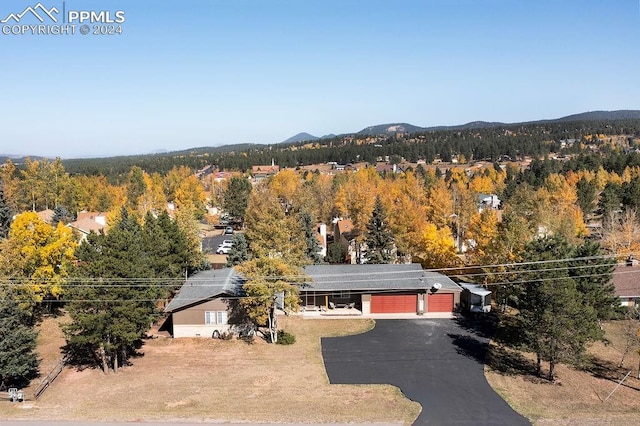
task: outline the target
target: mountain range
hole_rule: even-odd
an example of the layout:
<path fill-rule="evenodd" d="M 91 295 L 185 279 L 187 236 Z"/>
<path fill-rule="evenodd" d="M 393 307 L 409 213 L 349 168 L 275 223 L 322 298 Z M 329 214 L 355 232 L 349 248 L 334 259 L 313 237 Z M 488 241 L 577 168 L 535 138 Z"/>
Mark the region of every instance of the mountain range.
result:
<path fill-rule="evenodd" d="M 392 135 L 398 133 L 409 133 L 438 131 L 479 129 L 530 124 L 540 124 L 560 122 L 629 120 L 640 120 L 640 110 L 617 110 L 613 111 L 593 111 L 570 115 L 560 118 L 514 123 L 475 121 L 460 125 L 446 126 L 422 127 L 403 122 L 382 124 L 370 126 L 356 132 L 337 135 L 329 134 L 319 137 L 305 132 L 299 133 L 281 142 L 283 144 L 292 144 L 307 141 L 313 141 L 321 139 L 329 139 L 341 136 L 352 135 Z M 228 144 L 187 149 L 173 152 L 196 155 L 200 153 L 222 153 L 243 151 L 252 147 L 261 146 L 265 144 L 245 143 L 238 144 Z M 32 160 L 44 158 L 36 155 L 10 155 L 0 153 L 0 165 L 10 159 L 15 163 L 23 163 L 28 156 Z M 140 154 L 127 157 L 144 157 L 144 154 Z M 155 155 L 162 155 L 156 151 Z M 172 153 L 166 152 L 166 156 Z"/>
<path fill-rule="evenodd" d="M 640 119 L 640 110 L 616 110 L 614 111 L 593 111 L 575 114 L 555 119 L 540 120 L 516 123 L 475 121 L 460 125 L 445 126 L 422 127 L 406 123 L 391 123 L 375 125 L 367 127 L 357 132 L 345 134 L 370 135 L 388 135 L 398 133 L 410 133 L 449 130 L 462 130 L 478 128 L 485 128 L 526 124 L 561 122 L 590 121 L 622 120 L 635 119 Z M 291 137 L 281 143 L 292 143 L 336 137 L 337 136 L 332 134 L 321 137 L 317 137 L 305 132 L 301 132 Z"/>

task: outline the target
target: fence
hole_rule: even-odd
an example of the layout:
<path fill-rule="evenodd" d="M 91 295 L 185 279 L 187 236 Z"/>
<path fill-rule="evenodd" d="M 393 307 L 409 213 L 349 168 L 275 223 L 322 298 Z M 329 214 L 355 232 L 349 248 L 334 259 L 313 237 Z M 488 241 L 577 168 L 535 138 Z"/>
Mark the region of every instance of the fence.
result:
<path fill-rule="evenodd" d="M 65 364 L 64 359 L 61 359 L 43 379 L 40 383 L 35 389 L 34 394 L 34 398 L 37 399 L 41 396 L 48 387 L 58 376 L 62 371 Z"/>

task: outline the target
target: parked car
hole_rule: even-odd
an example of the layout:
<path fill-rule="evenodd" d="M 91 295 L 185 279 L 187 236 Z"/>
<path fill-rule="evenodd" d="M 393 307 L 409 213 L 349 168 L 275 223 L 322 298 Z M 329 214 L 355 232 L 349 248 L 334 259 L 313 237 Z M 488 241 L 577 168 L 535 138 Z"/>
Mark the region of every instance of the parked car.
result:
<path fill-rule="evenodd" d="M 216 251 L 217 254 L 225 254 L 225 255 L 229 253 L 232 247 L 230 246 L 226 246 L 220 245 Z"/>
<path fill-rule="evenodd" d="M 232 235 L 234 232 L 233 227 L 231 226 L 226 226 L 224 230 L 224 235 Z"/>
<path fill-rule="evenodd" d="M 224 246 L 232 246 L 234 241 L 226 239 L 228 240 L 223 240 L 221 244 L 219 244 L 219 247 Z"/>

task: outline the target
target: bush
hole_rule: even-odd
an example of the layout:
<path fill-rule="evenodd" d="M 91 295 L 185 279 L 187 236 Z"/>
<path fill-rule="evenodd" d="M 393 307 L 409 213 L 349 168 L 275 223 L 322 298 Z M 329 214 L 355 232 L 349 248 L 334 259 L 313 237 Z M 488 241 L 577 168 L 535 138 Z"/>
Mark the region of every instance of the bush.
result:
<path fill-rule="evenodd" d="M 294 344 L 296 339 L 294 335 L 283 330 L 279 330 L 278 333 L 278 338 L 276 343 L 278 344 L 285 345 L 289 345 Z"/>

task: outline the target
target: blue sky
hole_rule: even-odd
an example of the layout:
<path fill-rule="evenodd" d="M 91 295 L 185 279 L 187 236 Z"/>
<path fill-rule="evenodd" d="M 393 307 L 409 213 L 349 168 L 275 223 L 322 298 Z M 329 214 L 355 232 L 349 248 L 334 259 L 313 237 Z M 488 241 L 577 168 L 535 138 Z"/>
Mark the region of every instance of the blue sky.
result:
<path fill-rule="evenodd" d="M 59 156 L 63 158 L 136 154 L 236 143 L 277 143 L 303 130 L 315 135 L 354 132 L 371 125 L 403 121 L 420 126 L 453 125 L 478 120 L 512 122 L 552 118 L 593 110 L 640 109 L 640 2 L 636 0 L 370 0 L 321 0 L 95 1 L 66 0 L 64 10 L 125 11 L 122 35 L 0 35 L 0 127 L 0 154 Z M 38 0 L 0 2 L 0 20 L 37 4 Z M 41 0 L 42 6 L 62 8 L 62 0 Z M 33 17 L 25 16 L 20 24 L 37 24 Z"/>

